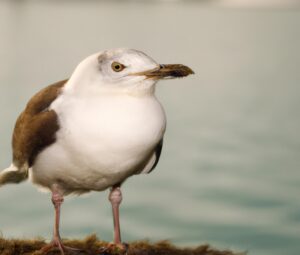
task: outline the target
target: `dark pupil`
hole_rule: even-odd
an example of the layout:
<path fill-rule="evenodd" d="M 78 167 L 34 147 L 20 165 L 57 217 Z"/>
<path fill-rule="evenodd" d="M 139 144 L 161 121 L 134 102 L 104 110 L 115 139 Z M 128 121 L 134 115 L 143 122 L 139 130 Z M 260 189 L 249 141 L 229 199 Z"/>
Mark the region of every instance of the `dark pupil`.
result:
<path fill-rule="evenodd" d="M 121 68 L 120 65 L 115 65 L 115 69 L 119 70 Z"/>

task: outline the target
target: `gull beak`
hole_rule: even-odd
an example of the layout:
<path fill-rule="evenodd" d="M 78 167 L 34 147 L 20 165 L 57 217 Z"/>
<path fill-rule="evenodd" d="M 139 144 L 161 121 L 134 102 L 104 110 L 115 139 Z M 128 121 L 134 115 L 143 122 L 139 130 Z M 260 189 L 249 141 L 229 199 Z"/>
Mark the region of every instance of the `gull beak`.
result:
<path fill-rule="evenodd" d="M 194 71 L 190 68 L 184 65 L 178 64 L 168 64 L 164 65 L 162 64 L 157 68 L 150 70 L 137 73 L 133 74 L 134 75 L 145 76 L 150 79 L 156 79 L 154 80 L 165 79 L 169 79 L 185 77 L 191 74 L 194 74 Z"/>

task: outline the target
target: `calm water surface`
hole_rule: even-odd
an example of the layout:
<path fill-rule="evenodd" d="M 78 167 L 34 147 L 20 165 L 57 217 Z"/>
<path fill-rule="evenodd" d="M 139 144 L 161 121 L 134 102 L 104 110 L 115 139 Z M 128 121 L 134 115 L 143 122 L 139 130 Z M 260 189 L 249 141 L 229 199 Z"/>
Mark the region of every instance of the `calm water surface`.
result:
<path fill-rule="evenodd" d="M 134 177 L 127 181 L 123 187 L 124 199 L 121 218 L 124 241 L 148 238 L 152 240 L 168 239 L 180 245 L 197 245 L 207 242 L 219 248 L 227 248 L 259 255 L 299 255 L 300 245 L 300 140 L 299 136 L 300 120 L 300 87 L 300 50 L 300 10 L 259 9 L 227 9 L 203 5 L 193 2 L 186 4 L 166 2 L 140 3 L 135 2 L 67 1 L 0 1 L 0 152 L 0 167 L 4 168 L 9 165 L 11 156 L 10 141 L 14 121 L 32 94 L 52 82 L 69 77 L 76 64 L 86 56 L 102 49 L 124 46 L 141 49 L 162 63 L 183 63 L 192 67 L 197 74 L 189 79 L 161 82 L 156 92 L 167 112 L 168 126 L 163 154 L 159 166 L 151 175 Z M 49 194 L 40 193 L 30 183 L 8 186 L 0 189 L 0 231 L 6 237 L 28 237 L 43 236 L 50 239 L 53 219 L 53 210 Z M 106 240 L 112 240 L 112 218 L 106 191 L 76 198 L 68 198 L 63 206 L 61 231 L 64 237 L 81 237 L 94 233 Z"/>

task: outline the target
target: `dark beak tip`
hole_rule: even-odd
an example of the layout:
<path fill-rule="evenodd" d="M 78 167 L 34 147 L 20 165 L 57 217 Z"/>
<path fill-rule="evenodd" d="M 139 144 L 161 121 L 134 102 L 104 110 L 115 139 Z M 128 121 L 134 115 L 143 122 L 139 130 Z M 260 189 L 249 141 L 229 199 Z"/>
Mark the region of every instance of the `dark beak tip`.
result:
<path fill-rule="evenodd" d="M 190 67 L 186 66 L 184 66 L 186 70 L 186 72 L 185 70 L 186 76 L 195 74 L 195 73 Z"/>
<path fill-rule="evenodd" d="M 176 68 L 175 67 L 172 73 L 172 77 L 177 78 L 181 78 L 186 77 L 190 75 L 195 74 L 195 73 L 190 67 L 183 65 L 179 64 L 181 65 L 176 65 L 175 64 Z"/>

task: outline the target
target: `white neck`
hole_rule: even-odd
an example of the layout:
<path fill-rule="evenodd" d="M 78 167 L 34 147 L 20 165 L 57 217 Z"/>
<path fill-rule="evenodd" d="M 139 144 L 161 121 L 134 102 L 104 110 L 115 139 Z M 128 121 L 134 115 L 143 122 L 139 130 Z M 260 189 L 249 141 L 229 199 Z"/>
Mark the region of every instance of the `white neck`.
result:
<path fill-rule="evenodd" d="M 150 96 L 154 95 L 156 87 L 156 83 L 153 83 L 153 81 L 142 81 L 130 86 L 106 85 L 104 86 L 94 81 L 87 81 L 81 82 L 74 80 L 70 79 L 64 87 L 64 93 L 73 96 L 91 96 L 89 97 L 101 96 L 111 94 L 116 94 L 120 95 L 123 94 L 140 97 L 141 96 Z"/>

